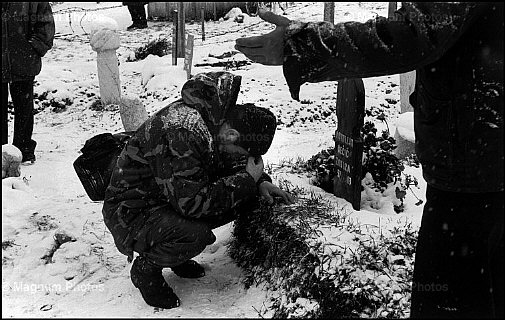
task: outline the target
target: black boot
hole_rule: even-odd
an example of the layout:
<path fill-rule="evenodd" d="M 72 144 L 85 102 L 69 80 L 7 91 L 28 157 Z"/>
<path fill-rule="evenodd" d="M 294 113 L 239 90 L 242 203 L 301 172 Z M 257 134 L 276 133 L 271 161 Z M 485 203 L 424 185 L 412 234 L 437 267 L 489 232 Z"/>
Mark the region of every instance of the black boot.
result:
<path fill-rule="evenodd" d="M 203 267 L 193 260 L 187 260 L 187 261 L 177 266 L 173 267 L 171 267 L 172 271 L 178 276 L 184 278 L 199 278 L 205 276 L 205 271 Z"/>
<path fill-rule="evenodd" d="M 139 256 L 134 261 L 130 272 L 131 276 L 131 280 L 135 287 L 139 289 L 146 303 L 151 306 L 167 309 L 174 308 L 180 306 L 180 300 L 169 285 L 166 282 L 162 275 L 162 268 L 154 264 L 143 257 Z"/>

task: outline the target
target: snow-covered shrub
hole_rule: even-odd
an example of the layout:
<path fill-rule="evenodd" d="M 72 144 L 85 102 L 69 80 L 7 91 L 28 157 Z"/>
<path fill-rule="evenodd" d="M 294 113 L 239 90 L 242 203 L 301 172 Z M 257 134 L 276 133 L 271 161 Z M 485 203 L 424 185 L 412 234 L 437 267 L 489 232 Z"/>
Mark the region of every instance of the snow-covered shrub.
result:
<path fill-rule="evenodd" d="M 118 111 L 119 109 L 119 105 L 115 104 L 110 104 L 104 105 L 99 97 L 91 103 L 90 108 L 91 110 L 96 111 Z"/>
<path fill-rule="evenodd" d="M 394 210 L 399 213 L 404 211 L 403 204 L 403 200 L 406 194 L 406 190 L 412 185 L 417 186 L 417 182 L 416 178 L 403 173 L 405 167 L 402 160 L 398 159 L 393 151 L 396 147 L 396 142 L 394 137 L 390 136 L 388 131 L 383 131 L 381 135 L 377 135 L 377 130 L 373 122 L 365 122 L 361 130 L 361 134 L 363 141 L 363 146 L 362 189 L 370 197 L 379 199 L 384 196 L 389 198 L 393 201 Z M 318 153 L 310 158 L 307 162 L 306 168 L 310 171 L 315 173 L 316 177 L 314 181 L 315 185 L 320 187 L 327 192 L 333 192 L 333 177 L 336 175 L 335 170 L 335 148 L 331 147 Z M 380 209 L 379 203 L 374 209 Z"/>
<path fill-rule="evenodd" d="M 308 194 L 302 189 L 296 190 L 298 201 L 293 205 L 287 206 L 279 204 L 271 206 L 262 203 L 251 213 L 240 214 L 235 222 L 233 237 L 228 249 L 229 254 L 245 272 L 244 283 L 247 287 L 253 285 L 263 285 L 272 292 L 271 309 L 274 318 L 371 318 L 375 317 L 398 318 L 408 317 L 413 266 L 413 257 L 418 234 L 410 224 L 402 223 L 376 233 L 371 233 L 358 223 L 346 219 L 331 203 L 312 193 Z M 332 238 L 328 235 L 338 235 L 339 239 Z"/>
<path fill-rule="evenodd" d="M 145 59 L 148 56 L 152 54 L 153 55 L 161 57 L 166 55 L 170 52 L 170 48 L 171 44 L 166 38 L 160 38 L 151 41 L 145 45 L 136 49 L 134 52 L 135 59 L 128 58 L 127 61 L 136 61 Z"/>
<path fill-rule="evenodd" d="M 37 88 L 34 92 L 34 115 L 48 108 L 53 112 L 60 112 L 65 111 L 67 107 L 73 104 L 73 99 L 71 94 L 69 90 L 64 87 L 59 89 L 46 86 L 35 87 Z"/>

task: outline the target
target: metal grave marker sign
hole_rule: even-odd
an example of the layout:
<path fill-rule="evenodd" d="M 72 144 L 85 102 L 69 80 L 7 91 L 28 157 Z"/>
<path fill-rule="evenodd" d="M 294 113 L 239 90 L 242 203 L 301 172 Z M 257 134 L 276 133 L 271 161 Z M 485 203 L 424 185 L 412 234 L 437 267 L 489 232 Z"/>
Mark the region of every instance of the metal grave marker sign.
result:
<path fill-rule="evenodd" d="M 361 192 L 362 159 L 363 155 L 363 143 L 360 132 L 364 122 L 365 96 L 364 85 L 362 79 L 347 79 L 338 81 L 337 96 L 337 110 L 338 126 L 334 136 L 335 144 L 335 161 L 334 194 L 338 197 L 343 198 L 350 202 L 355 210 L 360 210 Z"/>
<path fill-rule="evenodd" d="M 187 78 L 188 80 L 191 76 L 191 72 L 193 55 L 194 39 L 194 35 L 190 34 L 188 34 L 187 41 L 185 48 L 184 64 L 184 68 L 183 69 L 187 71 Z"/>

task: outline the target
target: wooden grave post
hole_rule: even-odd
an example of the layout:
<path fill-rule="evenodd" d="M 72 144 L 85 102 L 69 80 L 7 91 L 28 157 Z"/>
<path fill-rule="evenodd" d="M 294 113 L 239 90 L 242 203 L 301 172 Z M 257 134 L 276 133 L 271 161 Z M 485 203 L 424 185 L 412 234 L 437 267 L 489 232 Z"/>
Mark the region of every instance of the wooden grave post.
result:
<path fill-rule="evenodd" d="M 178 2 L 178 28 L 177 57 L 180 58 L 184 58 L 185 54 L 185 17 L 184 2 Z"/>
<path fill-rule="evenodd" d="M 360 132 L 364 122 L 365 100 L 365 94 L 364 85 L 362 79 L 346 79 L 338 81 L 336 111 L 337 109 L 338 126 L 334 136 L 335 142 L 335 157 L 336 175 L 334 178 L 334 194 L 338 197 L 343 198 L 350 202 L 355 210 L 360 210 L 361 194 L 361 181 L 363 149 L 363 142 Z"/>
<path fill-rule="evenodd" d="M 390 19 L 394 17 L 394 12 L 396 11 L 397 7 L 397 3 L 395 2 L 389 2 L 388 5 L 388 18 L 390 18 Z"/>
<path fill-rule="evenodd" d="M 324 21 L 328 21 L 329 22 L 334 23 L 335 7 L 335 3 L 333 2 L 324 2 Z"/>
<path fill-rule="evenodd" d="M 174 9 L 172 16 L 173 23 L 172 42 L 172 65 L 177 65 L 177 50 L 178 40 L 178 11 Z"/>
<path fill-rule="evenodd" d="M 191 76 L 191 72 L 193 55 L 194 41 L 194 37 L 192 34 L 188 34 L 186 47 L 185 48 L 184 66 L 183 69 L 187 71 L 187 78 L 188 80 Z"/>
<path fill-rule="evenodd" d="M 205 8 L 203 7 L 201 7 L 201 11 L 202 25 L 202 42 L 205 41 Z"/>

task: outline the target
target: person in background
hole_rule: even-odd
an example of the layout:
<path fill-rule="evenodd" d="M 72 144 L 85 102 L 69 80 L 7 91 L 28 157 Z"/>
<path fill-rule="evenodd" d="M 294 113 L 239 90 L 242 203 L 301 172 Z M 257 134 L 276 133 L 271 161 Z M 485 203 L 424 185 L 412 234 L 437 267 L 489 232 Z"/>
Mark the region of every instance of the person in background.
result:
<path fill-rule="evenodd" d="M 42 65 L 42 58 L 51 47 L 52 49 L 55 32 L 55 27 L 53 13 L 49 2 L 2 2 L 2 144 L 8 144 L 8 100 L 9 92 L 14 108 L 14 135 L 12 144 L 22 152 L 22 162 L 32 162 L 36 160 L 35 154 L 36 142 L 32 138 L 34 122 L 34 78 L 40 73 Z"/>
<path fill-rule="evenodd" d="M 504 199 L 503 114 L 503 68 L 504 18 L 503 3 L 427 3 L 403 3 L 392 19 L 380 17 L 361 23 L 352 21 L 333 24 L 326 22 L 301 22 L 260 10 L 260 17 L 276 25 L 276 29 L 268 34 L 237 39 L 235 48 L 252 60 L 267 65 L 282 65 L 292 98 L 298 100 L 302 83 L 390 75 L 416 70 L 415 92 L 409 97 L 414 110 L 416 145 L 416 153 L 422 165 L 423 175 L 427 182 L 426 201 L 418 237 L 412 286 L 411 318 L 504 318 L 503 237 Z"/>
<path fill-rule="evenodd" d="M 130 13 L 131 18 L 133 22 L 127 29 L 129 31 L 136 29 L 143 29 L 148 27 L 147 20 L 147 18 L 145 10 L 145 5 L 149 3 L 150 2 L 122 2 L 124 3 L 122 4 L 127 6 Z"/>
<path fill-rule="evenodd" d="M 267 152 L 276 130 L 276 117 L 267 109 L 248 104 L 235 105 L 240 88 L 241 77 L 227 72 L 209 72 L 196 75 L 185 83 L 182 89 L 182 97 L 159 111 L 139 127 L 123 149 L 112 173 L 111 180 L 105 194 L 103 210 L 104 221 L 113 236 L 117 248 L 132 261 L 134 252 L 140 253 L 131 266 L 131 281 L 140 291 L 146 303 L 154 307 L 171 308 L 180 306 L 180 300 L 163 278 L 162 269 L 168 267 L 178 276 L 188 278 L 197 278 L 205 275 L 205 269 L 192 259 L 217 239 L 211 230 L 232 221 L 239 214 L 251 214 L 259 199 L 264 198 L 272 204 L 274 196 L 280 197 L 287 203 L 294 203 L 291 195 L 272 184 L 271 178 L 263 172 L 263 162 L 261 156 Z"/>

